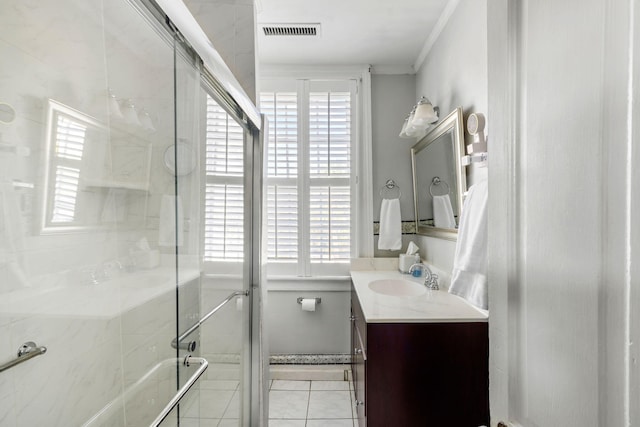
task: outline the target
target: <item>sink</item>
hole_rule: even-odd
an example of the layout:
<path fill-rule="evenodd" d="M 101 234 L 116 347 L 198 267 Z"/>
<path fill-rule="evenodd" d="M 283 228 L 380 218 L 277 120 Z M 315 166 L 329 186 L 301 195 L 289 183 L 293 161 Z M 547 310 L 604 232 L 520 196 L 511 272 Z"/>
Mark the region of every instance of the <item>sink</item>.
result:
<path fill-rule="evenodd" d="M 370 282 L 368 286 L 372 291 L 380 294 L 392 296 L 418 296 L 424 294 L 426 290 L 425 286 L 416 282 L 400 279 L 381 279 Z"/>

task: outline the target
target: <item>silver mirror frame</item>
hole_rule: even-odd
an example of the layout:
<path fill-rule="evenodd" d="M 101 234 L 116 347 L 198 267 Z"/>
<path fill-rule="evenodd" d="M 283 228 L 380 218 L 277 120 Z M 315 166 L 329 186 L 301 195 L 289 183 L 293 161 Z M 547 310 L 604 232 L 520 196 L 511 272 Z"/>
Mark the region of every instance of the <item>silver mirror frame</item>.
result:
<path fill-rule="evenodd" d="M 448 132 L 452 132 L 454 165 L 456 178 L 456 193 L 455 195 L 459 212 L 457 212 L 459 218 L 461 212 L 463 201 L 463 195 L 466 190 L 466 175 L 465 168 L 461 162 L 461 158 L 464 154 L 464 139 L 463 116 L 461 107 L 457 107 L 448 115 L 444 118 L 425 136 L 411 148 L 411 157 L 413 181 L 414 209 L 416 228 L 416 234 L 435 237 L 455 241 L 457 241 L 458 229 L 449 229 L 425 226 L 419 224 L 418 207 L 418 186 L 416 170 L 416 155 L 438 139 L 439 137 Z"/>

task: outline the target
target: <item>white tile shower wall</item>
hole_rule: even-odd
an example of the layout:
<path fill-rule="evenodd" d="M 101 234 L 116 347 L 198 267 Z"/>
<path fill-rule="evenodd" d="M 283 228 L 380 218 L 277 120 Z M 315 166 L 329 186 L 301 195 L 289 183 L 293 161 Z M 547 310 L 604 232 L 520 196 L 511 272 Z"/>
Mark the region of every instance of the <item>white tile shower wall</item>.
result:
<path fill-rule="evenodd" d="M 15 179 L 35 184 L 34 190 L 26 190 L 21 200 L 21 219 L 7 218 L 3 212 L 0 233 L 0 293 L 9 292 L 4 283 L 20 283 L 20 290 L 28 290 L 43 304 L 33 313 L 0 313 L 0 362 L 12 359 L 17 348 L 27 339 L 48 347 L 47 353 L 3 373 L 0 383 L 0 425 L 11 427 L 21 425 L 81 425 L 155 363 L 176 353 L 169 346 L 175 330 L 175 292 L 160 296 L 123 314 L 106 318 L 82 313 L 70 306 L 68 312 L 48 315 L 37 311 L 52 303 L 56 286 L 80 286 L 67 271 L 112 259 L 122 254 L 141 236 L 147 236 L 152 246 L 157 239 L 157 221 L 148 221 L 146 229 L 132 229 L 128 223 L 113 229 L 46 235 L 39 234 L 36 224 L 40 210 L 43 185 L 42 167 L 45 151 L 45 107 L 47 98 L 54 99 L 106 123 L 110 121 L 107 112 L 106 91 L 109 86 L 119 98 L 131 98 L 151 111 L 157 131 L 153 136 L 151 198 L 128 200 L 135 219 L 158 218 L 159 201 L 172 179 L 162 164 L 163 150 L 173 142 L 173 52 L 162 42 L 145 39 L 152 31 L 140 23 L 140 17 L 124 2 L 60 0 L 42 3 L 10 1 L 0 15 L 0 54 L 4 60 L 0 72 L 0 101 L 14 105 L 17 120 L 10 125 L 0 124 L 0 142 L 30 148 L 30 155 L 23 157 L 0 152 L 0 183 Z M 140 409 L 139 414 L 157 413 L 157 407 L 168 387 L 163 387 L 164 377 L 150 384 L 129 409 Z M 21 241 L 16 247 L 6 247 L 6 229 L 20 230 Z M 8 267 L 12 259 L 17 260 L 31 288 L 26 288 L 15 271 Z M 107 423 L 111 427 L 124 422 L 121 415 Z M 96 286 L 110 287 L 107 281 Z M 144 287 L 135 291 L 144 294 Z"/>

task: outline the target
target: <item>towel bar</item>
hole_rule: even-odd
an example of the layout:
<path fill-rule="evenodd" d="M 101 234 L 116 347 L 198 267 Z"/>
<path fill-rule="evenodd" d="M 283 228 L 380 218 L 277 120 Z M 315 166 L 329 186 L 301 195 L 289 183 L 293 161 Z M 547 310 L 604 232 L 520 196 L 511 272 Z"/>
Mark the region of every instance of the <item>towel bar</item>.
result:
<path fill-rule="evenodd" d="M 398 191 L 398 199 L 402 197 L 402 192 L 400 188 L 395 182 L 394 180 L 390 179 L 388 179 L 385 184 L 381 187 L 379 193 L 382 198 L 383 196 L 383 192 L 386 190 L 390 190 L 397 189 Z"/>
<path fill-rule="evenodd" d="M 432 197 L 435 197 L 432 190 L 434 185 L 444 184 L 447 188 L 447 190 L 445 194 L 442 195 L 449 194 L 450 192 L 450 188 L 447 182 L 445 181 L 440 179 L 440 177 L 436 176 L 432 179 L 432 181 L 429 187 L 429 192 Z"/>
<path fill-rule="evenodd" d="M 173 340 L 171 344 L 173 348 L 186 350 L 190 352 L 194 351 L 196 347 L 196 342 L 194 341 L 182 343 L 183 340 L 201 326 L 201 325 L 226 304 L 234 298 L 238 296 L 248 296 L 250 291 L 236 291 L 230 295 L 224 300 L 210 311 L 197 322 L 186 331 L 180 335 L 180 336 Z"/>
<path fill-rule="evenodd" d="M 28 341 L 23 344 L 18 350 L 16 358 L 0 366 L 0 372 L 4 371 L 24 362 L 30 359 L 43 354 L 47 351 L 47 348 L 43 346 L 37 346 L 33 341 Z"/>
<path fill-rule="evenodd" d="M 208 362 L 206 359 L 198 357 L 193 357 L 189 355 L 185 357 L 183 364 L 188 367 L 192 361 L 200 364 L 200 367 L 196 371 L 178 391 L 176 394 L 163 409 L 153 422 L 150 425 L 150 427 L 158 427 L 169 414 L 178 404 L 195 383 L 202 375 L 208 366 Z"/>

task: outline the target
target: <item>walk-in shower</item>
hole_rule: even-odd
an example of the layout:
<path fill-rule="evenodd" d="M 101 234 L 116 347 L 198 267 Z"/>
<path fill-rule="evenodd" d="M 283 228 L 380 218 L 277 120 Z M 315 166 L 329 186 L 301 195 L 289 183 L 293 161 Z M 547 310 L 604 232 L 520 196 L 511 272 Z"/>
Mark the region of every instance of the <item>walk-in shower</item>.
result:
<path fill-rule="evenodd" d="M 191 19 L 180 10 L 164 11 L 155 2 L 143 0 L 59 0 L 44 2 L 4 0 L 0 19 L 0 322 L 0 426 L 83 426 L 214 425 L 260 425 L 264 408 L 260 351 L 260 187 L 253 182 L 260 176 L 261 118 L 223 63 L 211 63 L 219 58 L 195 28 L 179 28 Z"/>

